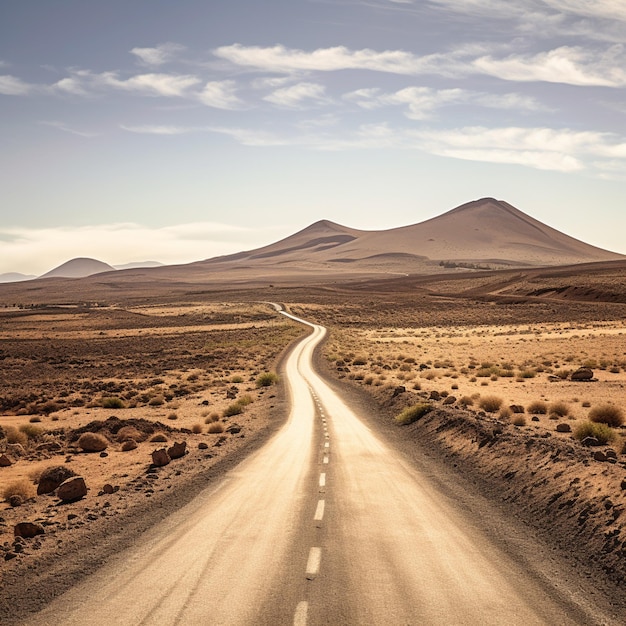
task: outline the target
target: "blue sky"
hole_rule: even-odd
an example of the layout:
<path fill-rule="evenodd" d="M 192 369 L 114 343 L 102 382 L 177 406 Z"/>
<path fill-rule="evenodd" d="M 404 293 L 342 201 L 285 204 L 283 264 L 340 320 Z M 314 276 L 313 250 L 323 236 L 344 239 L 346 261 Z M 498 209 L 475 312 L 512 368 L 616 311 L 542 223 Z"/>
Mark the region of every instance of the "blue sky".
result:
<path fill-rule="evenodd" d="M 626 253 L 626 47 L 626 4 L 621 0 L 280 0 L 168 1 L 2 0 L 0 16 L 0 272 L 41 273 L 75 256 L 91 256 L 113 264 L 152 259 L 170 263 L 192 261 L 267 244 L 323 218 L 361 229 L 381 229 L 419 222 L 483 195 L 503 199 L 552 226 L 599 246 Z"/>

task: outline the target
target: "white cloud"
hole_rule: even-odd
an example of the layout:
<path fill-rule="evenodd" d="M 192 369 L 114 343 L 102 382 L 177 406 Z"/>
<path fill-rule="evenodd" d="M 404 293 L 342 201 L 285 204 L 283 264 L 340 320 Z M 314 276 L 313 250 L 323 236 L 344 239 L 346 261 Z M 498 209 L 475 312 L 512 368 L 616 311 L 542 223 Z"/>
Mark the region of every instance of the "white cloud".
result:
<path fill-rule="evenodd" d="M 75 129 L 62 122 L 58 121 L 41 121 L 40 124 L 52 127 L 65 132 L 86 138 L 92 138 L 98 136 L 98 133 L 91 132 L 87 131 L 83 131 Z"/>
<path fill-rule="evenodd" d="M 167 125 L 147 125 L 133 126 L 121 125 L 120 128 L 129 132 L 141 134 L 170 135 L 178 135 L 190 133 L 201 129 L 194 127 L 190 127 Z"/>
<path fill-rule="evenodd" d="M 24 228 L 0 229 L 0 273 L 13 271 L 40 275 L 68 260 L 79 257 L 96 258 L 114 265 L 149 260 L 157 260 L 168 264 L 192 262 L 224 254 L 232 253 L 267 243 L 264 239 L 271 239 L 271 231 L 207 222 L 200 222 L 159 227 L 149 227 L 131 223 L 97 225 L 84 227 L 65 227 L 32 229 Z"/>
<path fill-rule="evenodd" d="M 143 65 L 152 66 L 159 66 L 171 61 L 181 52 L 185 50 L 185 46 L 174 43 L 169 42 L 157 45 L 156 47 L 147 47 L 143 48 L 135 47 L 130 52 L 139 58 Z"/>
<path fill-rule="evenodd" d="M 277 105 L 292 108 L 296 108 L 301 107 L 304 103 L 312 101 L 318 103 L 329 102 L 325 94 L 325 87 L 319 83 L 303 82 L 298 83 L 298 84 L 276 90 L 271 94 L 262 99 Z"/>
<path fill-rule="evenodd" d="M 481 57 L 473 61 L 472 66 L 476 71 L 512 81 L 539 81 L 561 83 L 583 86 L 597 86 L 620 87 L 626 86 L 626 58 L 623 47 L 616 45 L 601 53 L 594 53 L 579 47 L 564 46 L 550 51 L 532 55 L 511 55 L 503 59 L 498 59 L 488 56 Z"/>
<path fill-rule="evenodd" d="M 99 74 L 91 75 L 94 84 L 103 87 L 111 87 L 126 91 L 143 93 L 149 95 L 155 95 L 171 97 L 180 97 L 186 95 L 190 87 L 194 86 L 201 82 L 198 77 L 190 75 L 185 75 L 154 73 L 141 74 L 133 76 L 127 79 L 120 79 L 117 72 L 106 72 Z"/>
<path fill-rule="evenodd" d="M 231 80 L 213 81 L 207 82 L 199 96 L 199 100 L 205 105 L 210 107 L 229 110 L 240 108 L 244 103 L 235 95 L 236 86 L 235 82 Z"/>
<path fill-rule="evenodd" d="M 83 86 L 80 78 L 76 76 L 63 78 L 52 85 L 52 89 L 74 95 L 85 96 L 89 95 L 87 91 Z"/>
<path fill-rule="evenodd" d="M 18 78 L 11 75 L 0 75 L 0 94 L 16 96 L 26 95 L 32 92 L 35 88 L 35 86 L 25 82 Z"/>

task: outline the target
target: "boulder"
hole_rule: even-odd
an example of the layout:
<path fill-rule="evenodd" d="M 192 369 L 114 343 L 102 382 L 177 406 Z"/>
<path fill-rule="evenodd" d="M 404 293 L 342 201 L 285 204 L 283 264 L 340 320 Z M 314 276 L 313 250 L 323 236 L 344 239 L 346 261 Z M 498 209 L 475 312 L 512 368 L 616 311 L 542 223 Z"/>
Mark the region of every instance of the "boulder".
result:
<path fill-rule="evenodd" d="M 37 490 L 37 495 L 52 493 L 65 481 L 69 478 L 76 476 L 76 473 L 70 468 L 66 466 L 55 466 L 47 468 L 43 471 L 39 479 Z"/>
<path fill-rule="evenodd" d="M 594 373 L 592 369 L 586 367 L 582 367 L 577 370 L 571 374 L 570 379 L 573 381 L 591 381 L 594 377 Z"/>
<path fill-rule="evenodd" d="M 170 463 L 171 459 L 166 449 L 162 448 L 156 450 L 152 452 L 152 462 L 155 467 L 161 467 L 166 465 Z"/>
<path fill-rule="evenodd" d="M 556 427 L 556 431 L 562 433 L 570 433 L 572 429 L 570 425 L 566 423 L 558 423 Z"/>
<path fill-rule="evenodd" d="M 184 456 L 186 452 L 186 442 L 175 442 L 167 451 L 168 456 L 172 459 L 176 459 L 180 458 Z"/>
<path fill-rule="evenodd" d="M 12 465 L 12 462 L 10 458 L 3 454 L 1 454 L 0 457 L 0 467 L 8 467 Z"/>
<path fill-rule="evenodd" d="M 78 476 L 74 476 L 64 481 L 57 489 L 57 495 L 63 502 L 70 502 L 78 500 L 87 495 L 87 487 L 84 478 Z"/>
<path fill-rule="evenodd" d="M 14 526 L 14 536 L 17 537 L 28 538 L 32 538 L 36 536 L 44 533 L 44 528 L 40 524 L 29 522 L 20 522 Z"/>
<path fill-rule="evenodd" d="M 136 449 L 138 446 L 137 442 L 133 439 L 127 439 L 125 440 L 124 440 L 121 446 L 121 451 L 130 451 Z"/>

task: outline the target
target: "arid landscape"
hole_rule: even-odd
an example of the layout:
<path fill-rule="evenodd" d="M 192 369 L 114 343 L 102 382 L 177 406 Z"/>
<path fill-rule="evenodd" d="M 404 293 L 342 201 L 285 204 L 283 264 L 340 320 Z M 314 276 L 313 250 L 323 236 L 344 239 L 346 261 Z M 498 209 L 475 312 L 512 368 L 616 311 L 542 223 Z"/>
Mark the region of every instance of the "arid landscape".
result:
<path fill-rule="evenodd" d="M 240 461 L 256 454 L 288 418 L 291 392 L 282 368 L 291 347 L 310 330 L 281 314 L 277 307 L 329 330 L 314 360 L 323 377 L 357 409 L 360 418 L 404 461 L 450 489 L 446 492 L 538 580 L 556 581 L 572 623 L 621 623 L 626 616 L 626 605 L 620 590 L 626 580 L 626 282 L 626 260 L 596 251 L 553 235 L 549 257 L 536 264 L 506 253 L 504 243 L 521 217 L 507 204 L 491 225 L 491 237 L 482 250 L 451 257 L 431 256 L 429 272 L 415 272 L 412 259 L 403 267 L 406 240 L 386 233 L 376 237 L 344 229 L 332 240 L 327 222 L 254 254 L 184 266 L 118 271 L 77 279 L 54 278 L 0 285 L 0 496 L 0 615 L 2 623 L 20 623 L 135 542 L 141 534 L 232 473 Z M 352 241 L 354 268 L 324 277 L 318 256 Z M 373 262 L 374 240 L 385 242 L 394 255 Z M 360 622 L 363 616 L 351 599 L 344 624 Z M 490 214 L 495 204 L 490 200 L 466 210 Z M 569 251 L 561 264 L 556 262 L 563 247 Z M 508 251 L 524 249 L 514 241 Z"/>

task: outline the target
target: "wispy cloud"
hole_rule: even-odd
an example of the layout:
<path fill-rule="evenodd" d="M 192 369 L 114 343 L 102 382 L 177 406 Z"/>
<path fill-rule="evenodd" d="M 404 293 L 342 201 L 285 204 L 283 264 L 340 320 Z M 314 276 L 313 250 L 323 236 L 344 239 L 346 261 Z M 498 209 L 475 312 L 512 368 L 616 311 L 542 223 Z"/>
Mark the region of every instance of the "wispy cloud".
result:
<path fill-rule="evenodd" d="M 150 66 L 159 66 L 167 63 L 175 59 L 179 53 L 185 50 L 185 46 L 171 42 L 167 42 L 153 47 L 134 47 L 130 52 L 137 57 L 143 65 Z"/>
<path fill-rule="evenodd" d="M 236 83 L 231 80 L 225 80 L 223 81 L 211 81 L 206 84 L 198 97 L 204 105 L 220 109 L 230 110 L 240 108 L 244 103 L 240 100 L 236 94 Z"/>
<path fill-rule="evenodd" d="M 9 75 L 0 75 L 0 94 L 15 96 L 20 96 L 32 93 L 36 88 L 36 86 L 25 82 L 19 78 Z"/>
<path fill-rule="evenodd" d="M 65 123 L 58 121 L 40 121 L 39 123 L 43 125 L 58 129 L 59 130 L 82 137 L 87 138 L 93 138 L 99 135 L 97 133 L 86 131 L 82 131 L 71 127 Z"/>
<path fill-rule="evenodd" d="M 120 128 L 129 132 L 140 134 L 149 134 L 169 136 L 186 134 L 206 130 L 200 127 L 191 127 L 168 125 L 120 125 Z"/>
<path fill-rule="evenodd" d="M 325 86 L 318 83 L 305 82 L 301 82 L 297 84 L 279 89 L 264 98 L 267 101 L 280 106 L 291 108 L 299 108 L 311 102 L 318 104 L 328 102 L 329 100 L 325 92 Z"/>

